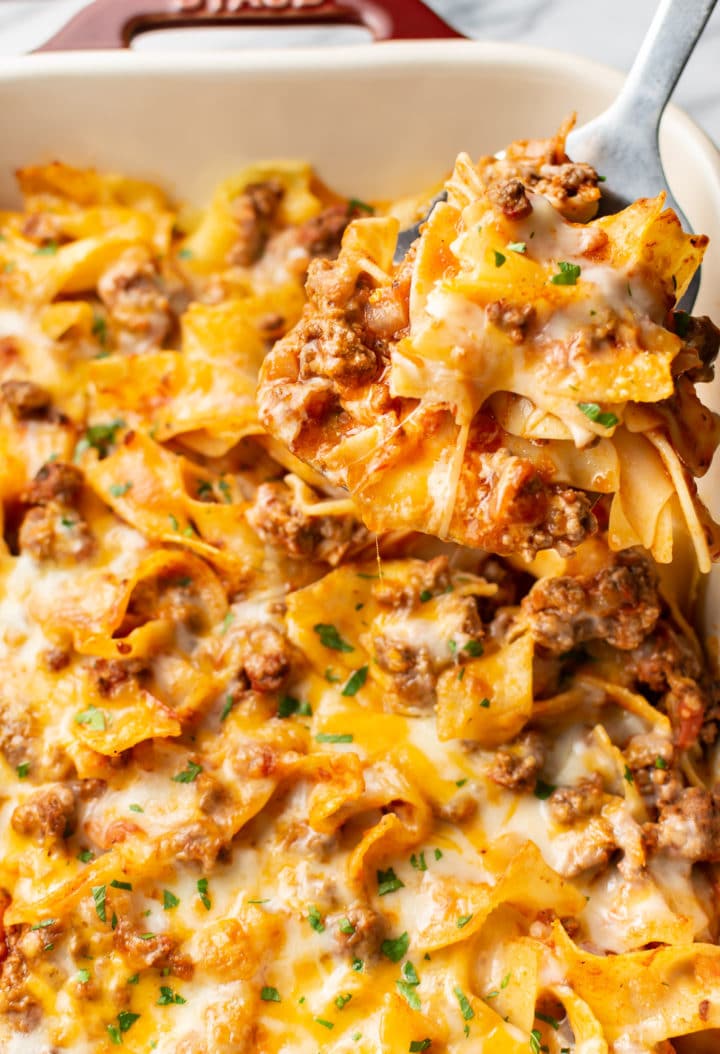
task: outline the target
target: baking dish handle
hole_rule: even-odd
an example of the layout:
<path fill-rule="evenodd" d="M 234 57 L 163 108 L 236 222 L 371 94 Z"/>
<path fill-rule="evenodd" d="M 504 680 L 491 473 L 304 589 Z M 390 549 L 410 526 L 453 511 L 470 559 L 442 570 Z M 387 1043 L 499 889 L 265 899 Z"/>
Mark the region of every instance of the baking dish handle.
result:
<path fill-rule="evenodd" d="M 185 27 L 266 26 L 284 25 L 353 24 L 366 26 L 376 40 L 463 37 L 420 0 L 94 0 L 36 51 L 104 49 L 128 47 L 135 36 L 149 30 Z"/>

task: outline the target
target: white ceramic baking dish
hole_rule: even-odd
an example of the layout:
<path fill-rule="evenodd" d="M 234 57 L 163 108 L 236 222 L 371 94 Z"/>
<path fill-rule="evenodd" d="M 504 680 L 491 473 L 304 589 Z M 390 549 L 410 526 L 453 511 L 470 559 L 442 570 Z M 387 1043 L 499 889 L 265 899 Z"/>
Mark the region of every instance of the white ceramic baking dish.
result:
<path fill-rule="evenodd" d="M 0 203 L 15 200 L 13 170 L 20 164 L 60 158 L 76 164 L 92 164 L 158 180 L 178 196 L 202 203 L 218 180 L 257 158 L 300 157 L 311 160 L 325 180 L 343 192 L 365 198 L 393 196 L 418 190 L 438 179 L 462 148 L 475 155 L 496 150 L 515 137 L 550 134 L 572 109 L 582 123 L 603 109 L 615 95 L 623 78 L 618 72 L 570 55 L 518 46 L 464 41 L 417 0 L 99 0 L 81 13 L 38 54 L 5 60 L 0 72 L 1 143 Z M 669 108 L 662 123 L 661 146 L 669 182 L 695 230 L 712 236 L 696 310 L 720 320 L 720 154 L 694 123 L 677 108 Z M 240 23 L 316 23 L 327 21 L 363 22 L 381 42 L 332 48 L 189 53 L 90 49 L 126 46 L 135 33 L 157 26 Z M 713 575 L 703 617 L 709 634 L 720 637 L 720 570 Z M 706 498 L 720 516 L 720 467 L 718 459 L 702 486 Z M 702 395 L 720 411 L 720 382 Z"/>

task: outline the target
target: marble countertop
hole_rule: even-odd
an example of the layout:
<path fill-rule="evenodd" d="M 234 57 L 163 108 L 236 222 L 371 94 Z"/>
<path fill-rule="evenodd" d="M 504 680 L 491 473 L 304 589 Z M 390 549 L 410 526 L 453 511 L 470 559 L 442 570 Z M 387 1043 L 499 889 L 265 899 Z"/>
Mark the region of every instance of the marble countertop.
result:
<path fill-rule="evenodd" d="M 463 34 L 477 39 L 519 42 L 580 54 L 623 70 L 628 69 L 656 6 L 656 0 L 426 0 L 429 6 Z M 720 145 L 720 5 L 710 20 L 703 37 L 677 87 L 675 99 L 716 142 Z M 313 43 L 337 45 L 365 39 L 365 32 L 352 26 L 339 29 L 308 30 L 172 31 L 143 35 L 136 46 L 150 48 L 197 47 L 267 46 L 269 41 L 286 45 Z M 0 0 L 0 56 L 27 52 L 48 38 L 85 4 L 86 0 Z"/>

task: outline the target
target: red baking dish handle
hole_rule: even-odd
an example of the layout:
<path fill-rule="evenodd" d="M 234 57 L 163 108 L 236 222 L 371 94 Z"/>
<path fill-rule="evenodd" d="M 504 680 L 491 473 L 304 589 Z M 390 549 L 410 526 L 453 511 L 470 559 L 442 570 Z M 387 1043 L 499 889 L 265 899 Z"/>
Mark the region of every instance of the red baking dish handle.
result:
<path fill-rule="evenodd" d="M 341 24 L 364 25 L 376 40 L 444 38 L 463 37 L 420 0 L 95 0 L 36 51 L 128 48 L 134 36 L 149 30 L 197 26 L 251 26 Z"/>

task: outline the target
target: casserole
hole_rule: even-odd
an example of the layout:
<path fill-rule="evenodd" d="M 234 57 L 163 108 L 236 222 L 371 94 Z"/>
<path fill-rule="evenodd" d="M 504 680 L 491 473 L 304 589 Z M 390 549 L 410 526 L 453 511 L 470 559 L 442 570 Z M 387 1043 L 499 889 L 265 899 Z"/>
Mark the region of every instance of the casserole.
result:
<path fill-rule="evenodd" d="M 565 59 L 561 84 L 557 76 L 557 57 L 531 51 L 454 42 L 445 44 L 390 44 L 329 55 L 315 52 L 171 59 L 132 55 L 35 56 L 6 68 L 1 89 L 4 112 L 23 116 L 11 119 L 5 144 L 11 166 L 59 158 L 157 180 L 176 195 L 200 204 L 220 178 L 261 157 L 299 156 L 311 159 L 325 180 L 343 193 L 364 199 L 400 195 L 435 182 L 457 150 L 490 151 L 516 135 L 544 134 L 566 115 L 569 80 L 577 85 L 574 100 L 582 119 L 601 108 L 612 94 L 613 77 L 595 67 Z M 369 671 L 343 655 L 366 646 L 333 614 L 345 600 L 348 577 L 342 570 L 335 595 L 311 588 L 290 603 L 297 641 L 321 666 L 329 659 L 348 677 L 342 695 L 350 698 L 363 689 Z M 676 166 L 668 175 L 695 226 L 712 234 L 718 205 L 717 160 L 707 141 L 678 113 L 668 115 L 666 138 Z M 479 888 L 470 906 L 456 902 L 457 920 L 450 918 L 451 938 L 429 934 L 427 946 L 434 954 L 462 930 L 473 933 L 483 910 Z M 427 994 L 417 976 L 431 969 L 408 961 L 396 986 L 411 1011 Z M 127 876 L 98 879 L 92 890 L 95 910 L 101 921 L 114 895 L 107 887 L 128 892 Z M 404 1045 L 394 1047 L 387 1036 L 382 1049 L 431 1049 L 431 1038 L 412 1031 L 402 1006 L 398 1028 Z M 113 1046 L 135 1025 L 127 1043 L 140 1033 L 135 1004 L 107 1028 Z M 547 878 L 537 854 L 529 850 L 505 878 L 528 886 L 526 869 Z M 408 829 L 422 817 L 424 806 L 402 785 L 390 797 L 404 805 Z M 482 1008 L 459 982 L 453 992 L 467 1028 Z M 698 310 L 718 314 L 711 294 L 716 266 L 711 248 Z M 408 948 L 398 927 L 383 943 L 385 958 L 396 965 Z M 378 871 L 378 896 L 396 893 L 404 884 L 391 868 Z M 124 499 L 136 476 L 98 482 L 110 498 Z M 202 770 L 192 759 L 170 777 L 183 792 Z M 315 740 L 340 745 L 353 740 L 346 728 L 328 724 Z M 175 980 L 161 988 L 157 1006 L 181 1007 L 184 1002 Z M 479 129 L 476 106 L 461 110 L 458 99 L 496 99 Z M 330 928 L 328 917 L 312 904 L 305 922 L 316 934 Z M 269 1004 L 279 1002 L 287 990 L 269 977 L 259 998 Z M 430 860 L 430 849 L 413 852 L 407 867 L 424 874 Z M 484 1001 L 505 1000 L 509 974 L 502 973 Z M 201 900 L 221 895 L 220 885 L 199 878 L 196 891 Z M 449 607 L 451 602 L 426 587 L 419 594 L 421 603 Z M 97 732 L 97 707 L 83 711 L 74 720 Z M 189 893 L 165 890 L 164 911 L 173 910 Z M 475 636 L 460 645 L 474 661 L 483 659 Z M 358 924 L 345 916 L 336 921 L 341 933 L 351 935 Z M 531 1028 L 529 1049 L 542 1050 L 543 1032 Z M 341 1012 L 351 997 L 349 988 L 338 993 L 334 1006 Z M 109 473 L 113 454 L 88 473 Z M 539 1020 L 555 1029 L 552 1009 L 545 1007 Z M 313 1020 L 323 1030 L 338 1027 L 324 1015 Z M 498 1050 L 519 1049 L 504 1032 Z M 278 936 L 264 919 L 263 930 L 265 944 Z M 223 1049 L 259 1049 L 229 1039 Z M 376 603 L 365 584 L 359 606 Z M 283 709 L 299 713 L 299 700 L 288 697 Z M 10 198 L 9 173 L 3 173 L 3 197 Z M 388 157 L 384 144 L 398 140 L 402 145 Z M 540 91 L 547 104 L 539 115 L 535 99 Z M 41 915 L 31 929 L 42 932 L 47 920 Z M 569 1017 L 580 1012 L 570 999 L 565 1005 Z M 183 133 L 180 137 L 173 114 L 182 115 Z M 420 112 L 424 120 L 409 125 L 408 116 Z M 359 121 L 369 108 L 373 114 L 365 125 Z M 579 1019 L 572 1023 L 577 1035 L 584 1030 Z M 171 964 L 183 980 L 182 963 Z M 439 130 L 429 145 L 428 128 Z M 598 1037 L 588 1032 L 588 1050 Z M 357 577 L 372 577 L 371 566 Z M 518 656 L 527 645 L 518 639 Z M 410 872 L 400 871 L 408 887 Z M 151 932 L 139 939 L 157 940 Z"/>

